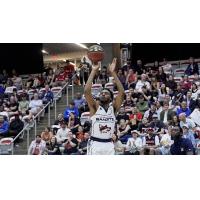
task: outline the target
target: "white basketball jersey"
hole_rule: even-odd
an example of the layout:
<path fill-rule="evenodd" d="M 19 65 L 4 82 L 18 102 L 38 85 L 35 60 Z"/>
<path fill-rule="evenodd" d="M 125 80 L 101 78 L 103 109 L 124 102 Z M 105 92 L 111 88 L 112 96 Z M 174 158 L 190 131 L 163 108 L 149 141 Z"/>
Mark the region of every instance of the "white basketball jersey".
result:
<path fill-rule="evenodd" d="M 103 107 L 99 105 L 98 109 L 95 114 L 91 117 L 91 136 L 102 139 L 108 139 L 112 138 L 112 136 L 115 130 L 115 124 L 116 118 L 114 113 L 114 109 L 111 103 L 106 113 Z"/>

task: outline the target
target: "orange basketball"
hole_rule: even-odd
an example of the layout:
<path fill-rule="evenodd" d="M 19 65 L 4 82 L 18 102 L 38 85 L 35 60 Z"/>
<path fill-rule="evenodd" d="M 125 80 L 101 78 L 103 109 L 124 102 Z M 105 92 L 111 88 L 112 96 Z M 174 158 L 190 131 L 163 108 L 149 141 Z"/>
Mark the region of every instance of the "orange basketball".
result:
<path fill-rule="evenodd" d="M 88 58 L 95 64 L 99 63 L 98 62 L 103 60 L 104 58 L 104 50 L 101 46 L 97 45 L 95 45 L 91 46 L 88 50 Z"/>

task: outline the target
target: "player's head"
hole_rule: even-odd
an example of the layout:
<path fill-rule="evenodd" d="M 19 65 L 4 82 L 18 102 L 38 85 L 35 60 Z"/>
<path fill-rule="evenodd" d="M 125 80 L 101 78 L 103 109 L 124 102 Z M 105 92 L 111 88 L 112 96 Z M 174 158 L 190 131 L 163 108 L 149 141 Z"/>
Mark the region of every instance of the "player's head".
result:
<path fill-rule="evenodd" d="M 99 99 L 101 103 L 109 103 L 113 101 L 113 95 L 112 91 L 106 88 L 104 88 L 101 92 L 99 98 Z"/>

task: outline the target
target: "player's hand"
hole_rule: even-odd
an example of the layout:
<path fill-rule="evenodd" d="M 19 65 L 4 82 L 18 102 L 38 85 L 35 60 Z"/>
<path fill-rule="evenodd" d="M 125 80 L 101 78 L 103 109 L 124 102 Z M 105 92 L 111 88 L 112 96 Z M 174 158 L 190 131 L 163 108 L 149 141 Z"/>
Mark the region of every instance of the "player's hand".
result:
<path fill-rule="evenodd" d="M 101 63 L 99 61 L 98 64 L 94 64 L 92 65 L 92 69 L 97 72 L 99 70 L 100 66 Z"/>
<path fill-rule="evenodd" d="M 111 74 L 115 72 L 116 66 L 116 64 L 117 58 L 114 58 L 112 62 L 109 66 L 109 71 Z"/>

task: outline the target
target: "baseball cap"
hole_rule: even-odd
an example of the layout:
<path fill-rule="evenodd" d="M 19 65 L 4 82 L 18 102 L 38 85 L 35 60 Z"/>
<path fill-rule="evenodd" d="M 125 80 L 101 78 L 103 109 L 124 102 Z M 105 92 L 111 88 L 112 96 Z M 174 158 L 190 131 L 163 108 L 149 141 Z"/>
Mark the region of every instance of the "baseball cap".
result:
<path fill-rule="evenodd" d="M 183 128 L 184 127 L 188 129 L 189 129 L 189 126 L 186 124 L 185 124 L 181 127 Z"/>
<path fill-rule="evenodd" d="M 132 130 L 131 133 L 131 134 L 136 133 L 137 135 L 141 134 L 136 130 Z"/>

